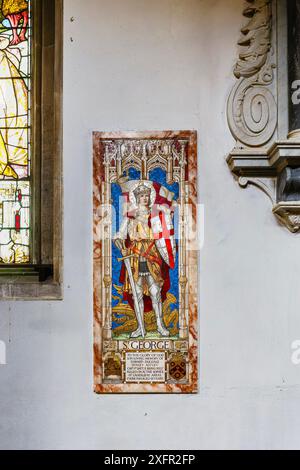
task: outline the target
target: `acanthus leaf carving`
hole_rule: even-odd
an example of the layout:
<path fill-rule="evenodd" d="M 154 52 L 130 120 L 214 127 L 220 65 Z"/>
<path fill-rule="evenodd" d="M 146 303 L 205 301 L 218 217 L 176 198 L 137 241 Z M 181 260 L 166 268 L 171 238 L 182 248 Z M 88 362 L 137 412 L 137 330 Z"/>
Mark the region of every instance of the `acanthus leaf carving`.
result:
<path fill-rule="evenodd" d="M 239 58 L 235 67 L 234 73 L 237 78 L 243 77 L 248 78 L 258 73 L 266 63 L 269 51 L 271 50 L 272 12 L 271 0 L 247 0 L 250 4 L 243 12 L 244 16 L 250 18 L 249 22 L 241 29 L 242 36 L 238 42 L 238 45 L 245 49 L 240 53 Z"/>
<path fill-rule="evenodd" d="M 300 230 L 300 207 L 298 204 L 286 202 L 276 204 L 273 208 L 273 213 L 276 217 L 279 222 L 286 227 L 293 233 L 298 233 Z"/>
<path fill-rule="evenodd" d="M 271 89 L 274 78 L 274 68 L 277 66 L 270 61 L 272 29 L 272 5 L 271 0 L 247 0 L 251 5 L 244 10 L 244 15 L 251 19 L 242 30 L 243 37 L 237 42 L 244 50 L 240 54 L 233 74 L 239 79 L 232 91 L 228 101 L 228 121 L 230 129 L 237 142 L 249 147 L 261 147 L 270 141 L 275 132 L 277 124 L 277 105 Z"/>

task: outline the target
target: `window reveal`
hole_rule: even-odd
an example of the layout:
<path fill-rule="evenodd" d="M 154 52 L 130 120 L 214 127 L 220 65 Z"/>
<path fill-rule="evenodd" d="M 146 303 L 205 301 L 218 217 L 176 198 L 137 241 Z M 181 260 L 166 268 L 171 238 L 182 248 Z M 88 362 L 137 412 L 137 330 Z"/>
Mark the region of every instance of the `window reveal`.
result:
<path fill-rule="evenodd" d="M 31 72 L 31 0 L 2 0 L 0 8 L 0 264 L 25 264 L 30 262 L 31 205 L 30 134 L 31 117 L 30 112 Z"/>

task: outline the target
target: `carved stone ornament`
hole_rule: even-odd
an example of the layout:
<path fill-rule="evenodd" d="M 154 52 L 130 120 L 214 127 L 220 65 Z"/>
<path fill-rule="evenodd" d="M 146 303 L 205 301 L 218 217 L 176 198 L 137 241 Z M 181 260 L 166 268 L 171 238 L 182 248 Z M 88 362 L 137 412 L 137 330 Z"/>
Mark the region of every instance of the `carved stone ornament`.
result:
<path fill-rule="evenodd" d="M 237 80 L 229 96 L 227 112 L 229 128 L 236 141 L 236 145 L 227 158 L 229 167 L 243 189 L 252 184 L 262 190 L 272 202 L 274 214 L 278 221 L 294 233 L 300 231 L 300 191 L 295 190 L 295 182 L 298 176 L 285 170 L 300 167 L 300 148 L 299 131 L 291 132 L 288 137 L 288 107 L 286 92 L 288 86 L 287 59 L 287 46 L 286 42 L 287 32 L 287 6 L 285 1 L 267 0 L 246 0 L 243 12 L 246 22 L 241 31 L 241 35 L 238 41 L 239 54 L 233 73 Z M 282 96 L 286 96 L 286 101 L 284 104 Z M 291 191 L 287 197 L 284 191 Z M 291 201 L 292 193 L 295 199 Z"/>
<path fill-rule="evenodd" d="M 274 70 L 276 66 L 269 54 L 271 47 L 272 17 L 271 0 L 258 0 L 254 2 L 248 2 L 249 6 L 244 10 L 244 14 L 249 20 L 245 27 L 241 29 L 241 37 L 238 42 L 240 50 L 239 58 L 234 69 L 234 74 L 238 80 L 230 96 L 228 104 L 228 117 L 230 129 L 237 141 L 246 146 L 255 147 L 264 145 L 269 142 L 274 134 L 277 123 L 277 105 L 272 90 L 272 86 L 274 79 Z"/>

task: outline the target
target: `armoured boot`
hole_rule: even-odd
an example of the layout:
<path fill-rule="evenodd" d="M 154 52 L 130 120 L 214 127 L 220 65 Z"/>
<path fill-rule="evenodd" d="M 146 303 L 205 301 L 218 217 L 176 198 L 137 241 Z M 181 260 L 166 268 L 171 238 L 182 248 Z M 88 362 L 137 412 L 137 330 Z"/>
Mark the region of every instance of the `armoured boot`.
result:
<path fill-rule="evenodd" d="M 141 314 L 142 320 L 143 323 L 141 325 L 138 317 L 137 315 L 138 326 L 137 330 L 131 333 L 130 338 L 135 339 L 141 337 L 145 338 L 146 333 L 144 323 L 144 309 L 143 292 L 142 285 L 138 282 L 136 286 L 136 292 L 137 290 L 139 309 Z"/>
<path fill-rule="evenodd" d="M 142 328 L 140 327 L 138 327 L 138 329 L 132 333 L 131 332 L 130 338 L 131 338 L 135 339 L 140 337 L 144 337 L 142 332 Z"/>
<path fill-rule="evenodd" d="M 156 316 L 157 325 L 157 329 L 159 333 L 162 337 L 168 337 L 170 336 L 170 332 L 168 330 L 165 326 L 162 313 L 162 306 L 161 304 L 154 307 L 154 308 Z"/>

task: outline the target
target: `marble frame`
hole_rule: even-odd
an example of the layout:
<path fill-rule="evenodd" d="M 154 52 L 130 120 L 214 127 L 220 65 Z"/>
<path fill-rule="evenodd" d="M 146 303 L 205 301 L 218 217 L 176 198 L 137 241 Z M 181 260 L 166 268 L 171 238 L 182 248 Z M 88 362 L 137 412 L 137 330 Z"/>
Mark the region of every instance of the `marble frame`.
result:
<path fill-rule="evenodd" d="M 178 171 L 185 174 L 183 199 L 192 209 L 192 218 L 193 224 L 197 225 L 197 131 L 161 131 L 157 132 L 93 132 L 93 181 L 94 185 L 93 198 L 93 259 L 94 273 L 93 277 L 94 313 L 94 389 L 97 394 L 116 393 L 197 393 L 198 389 L 198 265 L 199 253 L 197 244 L 184 251 L 185 259 L 184 267 L 185 273 L 179 276 L 179 284 L 184 294 L 184 306 L 180 307 L 186 316 L 187 324 L 180 318 L 180 333 L 176 345 L 179 349 L 172 349 L 174 354 L 180 351 L 180 344 L 184 345 L 184 338 L 188 346 L 186 351 L 187 365 L 186 381 L 176 383 L 166 379 L 165 383 L 123 383 L 105 380 L 104 371 L 104 359 L 108 354 L 119 355 L 122 362 L 122 356 L 118 350 L 118 341 L 114 340 L 111 333 L 109 311 L 111 307 L 110 299 L 112 282 L 110 270 L 111 247 L 111 236 L 107 213 L 104 214 L 102 209 L 110 203 L 110 182 L 106 184 L 109 179 L 117 181 L 117 173 L 122 174 L 122 163 L 117 158 L 113 170 L 107 160 L 107 153 L 105 149 L 105 142 L 110 141 L 179 141 L 183 140 L 187 143 L 185 159 L 185 165 L 173 169 L 174 172 Z M 143 165 L 145 161 L 141 155 L 141 171 L 144 172 Z"/>

